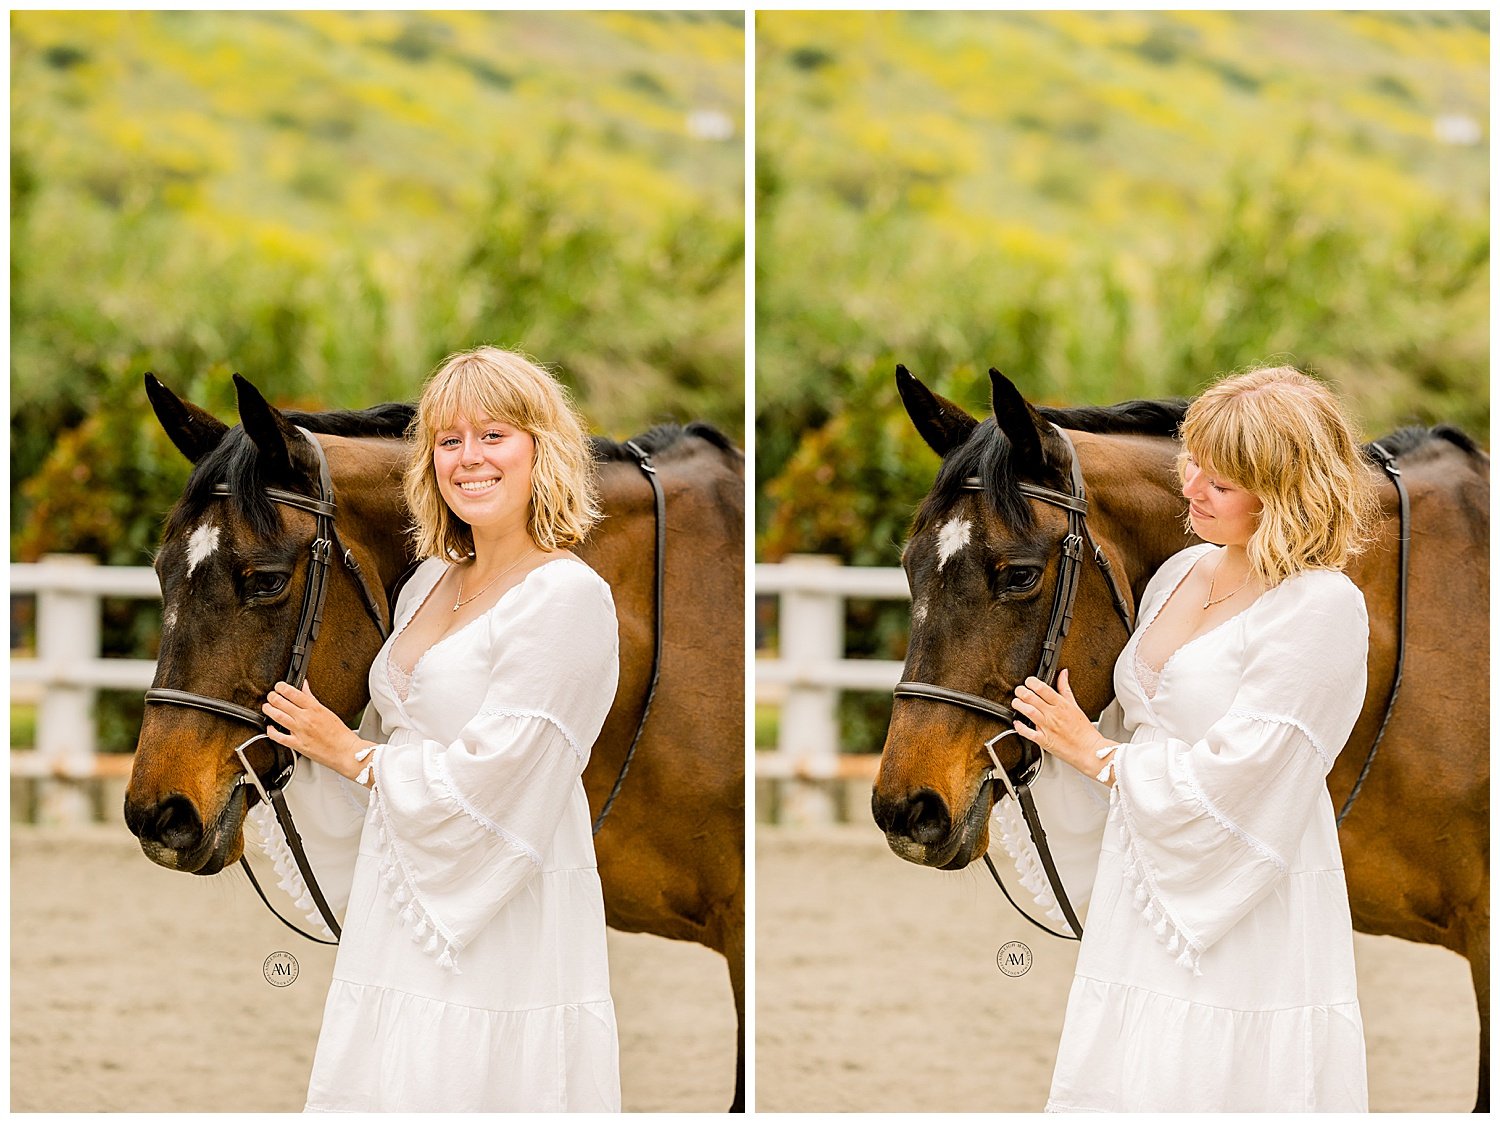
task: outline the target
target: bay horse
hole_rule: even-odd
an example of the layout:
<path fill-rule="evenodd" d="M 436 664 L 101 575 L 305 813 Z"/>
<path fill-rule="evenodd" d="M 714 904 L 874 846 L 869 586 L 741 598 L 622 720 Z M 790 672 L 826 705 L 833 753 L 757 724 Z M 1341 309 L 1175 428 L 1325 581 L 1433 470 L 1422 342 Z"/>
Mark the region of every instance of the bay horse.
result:
<path fill-rule="evenodd" d="M 628 778 L 595 840 L 607 921 L 612 928 L 701 943 L 726 957 L 739 1026 L 734 1110 L 743 1110 L 745 1038 L 744 905 L 744 457 L 710 425 L 656 427 L 634 441 L 649 454 L 667 501 L 663 645 L 659 683 Z M 316 455 L 298 426 L 318 435 L 333 481 L 338 536 L 370 583 L 388 593 L 412 561 L 400 476 L 411 449 L 405 439 L 414 407 L 396 402 L 359 411 L 277 411 L 248 380 L 234 376 L 241 424 L 232 428 L 147 375 L 146 388 L 160 424 L 195 468 L 167 521 L 155 565 L 163 590 L 163 630 L 154 686 L 190 691 L 255 709 L 287 667 L 315 524 L 314 515 L 264 498 L 265 486 L 317 495 Z M 249 786 L 235 787 L 242 769 L 232 751 L 246 733 L 240 724 L 201 709 L 147 706 L 125 798 L 125 820 L 150 859 L 168 868 L 208 876 L 239 860 L 245 811 L 259 798 Z M 626 447 L 597 437 L 592 442 L 604 517 L 577 552 L 610 584 L 620 625 L 620 673 L 617 694 L 583 776 L 591 811 L 596 817 L 615 782 L 646 702 L 655 630 L 655 512 L 652 488 Z M 309 676 L 323 702 L 353 726 L 367 702 L 367 672 L 382 642 L 357 581 L 335 560 Z M 271 768 L 268 740 L 246 749 L 257 771 Z M 227 483 L 232 497 L 215 497 L 214 486 Z"/>
<path fill-rule="evenodd" d="M 1110 407 L 1036 408 L 1003 375 L 991 368 L 992 418 L 976 419 L 898 367 L 897 388 L 916 430 L 943 461 L 917 513 L 902 558 L 912 593 L 911 628 L 903 679 L 938 684 L 1008 705 L 1015 689 L 1038 665 L 1066 527 L 1064 511 L 1024 496 L 1020 483 L 1067 491 L 1069 453 L 1053 425 L 1065 430 L 1076 449 L 1088 496 L 1087 528 L 1135 605 L 1161 562 L 1192 543 L 1175 465 L 1186 399 L 1126 402 Z M 1458 429 L 1404 429 L 1379 443 L 1395 456 L 1410 499 L 1409 608 L 1403 685 L 1367 780 L 1340 833 L 1353 919 L 1358 930 L 1451 948 L 1469 961 L 1481 1026 L 1478 1110 L 1488 1110 L 1489 988 L 1488 457 Z M 982 745 L 999 729 L 996 719 L 928 698 L 896 698 L 872 796 L 872 811 L 892 850 L 907 861 L 956 870 L 982 857 L 988 848 L 989 810 L 1005 789 L 985 780 L 992 764 Z M 1370 624 L 1368 687 L 1361 716 L 1327 780 L 1336 807 L 1350 794 L 1385 713 L 1395 668 L 1398 589 L 1398 514 L 1395 488 L 1372 466 L 1382 484 L 1382 515 L 1375 544 L 1346 571 L 1365 594 Z M 1100 565 L 1085 551 L 1072 624 L 1059 660 L 1081 707 L 1095 717 L 1113 697 L 1112 668 L 1128 637 Z M 1020 761 L 1016 737 L 1000 742 L 1001 763 L 1010 770 Z M 965 479 L 978 476 L 981 490 L 964 489 Z"/>

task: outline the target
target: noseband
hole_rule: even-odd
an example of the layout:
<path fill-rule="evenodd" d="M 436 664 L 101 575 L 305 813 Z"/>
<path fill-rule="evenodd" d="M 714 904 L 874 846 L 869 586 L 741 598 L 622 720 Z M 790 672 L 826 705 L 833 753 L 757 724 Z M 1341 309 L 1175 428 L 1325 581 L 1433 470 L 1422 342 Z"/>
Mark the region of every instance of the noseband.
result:
<path fill-rule="evenodd" d="M 1089 548 L 1110 589 L 1115 608 L 1125 626 L 1127 637 L 1134 631 L 1129 599 L 1101 548 L 1094 542 L 1086 523 L 1088 505 L 1081 467 L 1072 441 L 1062 429 L 1054 426 L 1068 453 L 1071 490 L 1066 492 L 1024 482 L 1017 485 L 1022 494 L 1065 510 L 1068 530 L 1062 542 L 1057 585 L 1035 676 L 1050 685 L 1056 681 L 1061 645 L 1069 631 L 1083 562 L 1085 545 Z M 1021 739 L 1021 761 L 1014 776 L 1001 765 L 995 747 L 1001 739 L 1015 733 L 1014 724 L 1021 719 L 1008 706 L 985 697 L 944 686 L 906 679 L 896 685 L 893 695 L 947 703 L 1002 722 L 1004 729 L 984 743 L 994 766 L 985 776 L 984 783 L 1000 782 L 1021 809 L 1053 893 L 1075 936 L 1054 932 L 1028 916 L 1010 896 L 987 853 L 983 858 L 1010 903 L 1029 921 L 1054 935 L 1074 939 L 1081 937 L 1082 928 L 1060 881 L 1029 787 L 1038 775 L 1043 759 L 1042 751 L 1030 740 Z M 966 477 L 961 484 L 964 491 L 984 491 L 983 482 L 977 477 Z"/>
<path fill-rule="evenodd" d="M 340 541 L 335 524 L 336 509 L 330 472 L 323 449 L 310 431 L 297 427 L 315 453 L 318 465 L 319 496 L 313 497 L 269 486 L 262 490 L 270 501 L 310 513 L 317 519 L 307 579 L 289 664 L 282 680 L 300 689 L 304 683 L 322 619 L 335 547 L 354 578 L 383 642 L 389 634 L 388 618 L 382 607 L 383 597 L 377 599 L 351 551 Z M 235 790 L 248 783 L 273 808 L 305 884 L 336 941 L 321 940 L 302 932 L 280 915 L 266 898 L 243 856 L 240 861 L 258 894 L 283 923 L 318 943 L 336 942 L 341 930 L 314 876 L 282 792 L 294 773 L 296 754 L 286 746 L 271 742 L 275 750 L 275 764 L 269 780 L 259 776 L 249 763 L 244 749 L 265 737 L 269 721 L 262 713 L 229 701 L 173 688 L 153 687 L 145 693 L 146 703 L 161 703 L 199 709 L 251 725 L 258 731 L 234 750 L 245 772 L 235 781 Z M 219 483 L 211 491 L 216 498 L 233 494 L 227 483 Z"/>

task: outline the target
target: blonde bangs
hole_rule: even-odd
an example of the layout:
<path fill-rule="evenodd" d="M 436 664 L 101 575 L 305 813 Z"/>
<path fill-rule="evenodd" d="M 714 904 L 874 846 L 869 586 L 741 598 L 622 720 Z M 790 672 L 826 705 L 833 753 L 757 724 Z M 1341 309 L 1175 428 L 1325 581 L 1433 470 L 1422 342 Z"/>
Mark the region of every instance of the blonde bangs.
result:
<path fill-rule="evenodd" d="M 599 516 L 596 487 L 586 431 L 563 386 L 548 372 L 523 355 L 491 346 L 450 355 L 430 377 L 423 391 L 412 430 L 413 452 L 402 482 L 413 518 L 411 530 L 419 557 L 464 558 L 474 551 L 470 527 L 454 516 L 442 498 L 433 469 L 433 452 L 437 435 L 461 419 L 502 421 L 526 431 L 535 441 L 528 531 L 538 546 L 547 551 L 579 545 Z"/>
<path fill-rule="evenodd" d="M 1181 428 L 1184 451 L 1179 458 L 1180 473 L 1190 453 L 1207 472 L 1261 498 L 1263 507 L 1246 550 L 1258 578 L 1268 588 L 1307 568 L 1343 569 L 1365 546 L 1377 508 L 1375 489 L 1353 427 L 1334 395 L 1324 386 L 1291 366 L 1256 369 L 1216 383 L 1190 405 Z"/>

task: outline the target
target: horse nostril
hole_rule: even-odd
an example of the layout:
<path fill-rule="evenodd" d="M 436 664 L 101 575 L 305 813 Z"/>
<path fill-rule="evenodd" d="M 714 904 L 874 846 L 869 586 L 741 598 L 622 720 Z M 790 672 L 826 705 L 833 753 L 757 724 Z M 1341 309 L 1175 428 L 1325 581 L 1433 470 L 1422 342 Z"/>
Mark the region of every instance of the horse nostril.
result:
<path fill-rule="evenodd" d="M 195 848 L 201 843 L 203 832 L 201 819 L 192 803 L 185 796 L 175 795 L 167 798 L 159 807 L 151 826 L 150 837 L 172 850 L 187 851 Z"/>
<path fill-rule="evenodd" d="M 909 801 L 906 813 L 906 834 L 915 842 L 924 846 L 932 846 L 945 840 L 950 833 L 951 821 L 945 802 L 937 793 L 927 789 L 919 790 Z"/>

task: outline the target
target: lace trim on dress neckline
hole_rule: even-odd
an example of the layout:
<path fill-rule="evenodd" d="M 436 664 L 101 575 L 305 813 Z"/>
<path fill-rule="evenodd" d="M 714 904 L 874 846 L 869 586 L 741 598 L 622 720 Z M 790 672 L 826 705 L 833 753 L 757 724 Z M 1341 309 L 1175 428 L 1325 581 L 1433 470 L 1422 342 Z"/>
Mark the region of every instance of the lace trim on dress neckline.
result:
<path fill-rule="evenodd" d="M 1157 668 L 1148 663 L 1140 652 L 1138 644 L 1134 652 L 1134 670 L 1147 698 L 1154 699 L 1159 687 L 1163 668 Z"/>

